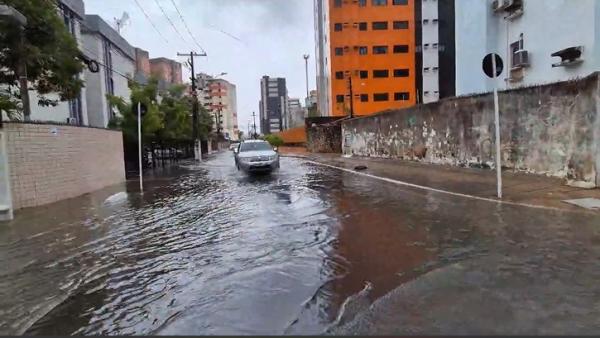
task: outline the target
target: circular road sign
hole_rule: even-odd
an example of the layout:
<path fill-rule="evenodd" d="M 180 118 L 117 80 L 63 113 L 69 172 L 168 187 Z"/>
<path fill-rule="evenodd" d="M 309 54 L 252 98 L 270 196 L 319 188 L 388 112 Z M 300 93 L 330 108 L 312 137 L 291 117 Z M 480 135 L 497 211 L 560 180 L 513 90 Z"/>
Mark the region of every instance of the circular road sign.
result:
<path fill-rule="evenodd" d="M 492 57 L 495 56 L 496 62 L 496 72 L 495 77 L 497 77 L 502 73 L 503 69 L 503 61 L 501 57 L 497 54 L 493 53 L 490 53 L 485 56 L 482 63 L 482 67 L 484 72 L 488 77 L 493 78 L 494 78 Z"/>

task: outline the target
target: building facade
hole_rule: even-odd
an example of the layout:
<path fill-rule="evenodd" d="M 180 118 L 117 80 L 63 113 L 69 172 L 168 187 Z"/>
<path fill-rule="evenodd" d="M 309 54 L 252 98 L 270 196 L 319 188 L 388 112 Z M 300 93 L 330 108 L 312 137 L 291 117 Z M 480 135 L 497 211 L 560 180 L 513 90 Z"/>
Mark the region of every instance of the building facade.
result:
<path fill-rule="evenodd" d="M 287 90 L 285 78 L 272 78 L 268 76 L 263 76 L 260 82 L 261 88 L 261 99 L 259 103 L 260 128 L 261 134 L 266 134 L 275 133 L 284 130 L 286 126 L 284 117 L 287 115 L 288 102 L 287 104 Z"/>
<path fill-rule="evenodd" d="M 316 41 L 318 110 L 321 115 L 339 116 L 348 115 L 352 111 L 355 116 L 371 114 L 388 109 L 396 109 L 455 95 L 454 0 L 315 0 L 315 35 Z"/>
<path fill-rule="evenodd" d="M 503 58 L 504 70 L 497 82 L 498 88 L 505 89 L 561 81 L 585 76 L 600 69 L 600 2 L 593 0 L 566 1 L 562 0 L 500 0 L 496 1 L 462 0 L 456 2 L 456 62 L 457 72 L 456 76 L 457 94 L 462 95 L 492 91 L 493 81 L 484 76 L 481 70 L 482 59 L 488 53 L 495 52 Z"/>
<path fill-rule="evenodd" d="M 29 92 L 31 111 L 30 119 L 36 121 L 50 121 L 80 125 L 87 125 L 87 113 L 86 94 L 87 88 L 83 87 L 78 97 L 75 99 L 67 101 L 61 101 L 57 94 L 50 94 L 44 95 L 49 99 L 59 101 L 55 106 L 42 106 L 38 105 L 38 94 L 35 90 Z M 63 20 L 68 30 L 77 42 L 80 49 L 83 47 L 83 43 L 81 33 L 81 28 L 82 22 L 85 18 L 85 8 L 82 0 L 57 0 L 59 15 Z M 78 77 L 85 81 L 85 76 L 82 72 Z"/>
<path fill-rule="evenodd" d="M 213 130 L 216 130 L 218 125 L 219 130 L 226 139 L 236 141 L 239 139 L 239 130 L 237 110 L 237 99 L 236 86 L 228 81 L 221 79 L 214 78 L 206 74 L 201 73 L 197 75 L 199 87 L 201 91 L 199 95 L 199 103 L 213 116 L 214 120 Z"/>
<path fill-rule="evenodd" d="M 296 98 L 288 98 L 288 105 L 286 117 L 285 129 L 289 129 L 304 126 L 304 119 L 306 114 L 306 110 L 301 104 L 300 99 Z"/>
<path fill-rule="evenodd" d="M 330 114 L 331 106 L 331 87 L 330 83 L 331 79 L 330 61 L 329 16 L 329 0 L 314 0 L 315 49 L 316 69 L 317 105 L 317 114 L 321 116 L 326 116 Z"/>
<path fill-rule="evenodd" d="M 136 56 L 135 49 L 98 15 L 87 15 L 82 29 L 83 47 L 87 52 L 92 54 L 92 58 L 103 65 L 98 73 L 93 73 L 86 69 L 85 73 L 87 90 L 86 94 L 88 118 L 88 125 L 96 127 L 107 127 L 111 119 L 118 113 L 108 102 L 107 95 L 122 97 L 126 102 L 130 100 L 130 91 L 128 82 L 134 77 L 136 68 Z"/>

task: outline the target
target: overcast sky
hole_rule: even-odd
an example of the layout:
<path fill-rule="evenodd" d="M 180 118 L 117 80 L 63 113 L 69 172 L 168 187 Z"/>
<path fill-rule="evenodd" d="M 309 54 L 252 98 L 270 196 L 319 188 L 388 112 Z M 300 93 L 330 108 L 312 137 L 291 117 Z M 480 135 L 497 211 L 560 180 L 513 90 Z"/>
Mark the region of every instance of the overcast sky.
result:
<path fill-rule="evenodd" d="M 196 58 L 197 71 L 210 74 L 229 73 L 223 77 L 237 86 L 238 120 L 240 129 L 245 131 L 252 112 L 258 113 L 258 102 L 260 98 L 260 78 L 264 75 L 286 78 L 290 97 L 305 98 L 306 91 L 303 54 L 310 53 L 309 68 L 309 87 L 314 90 L 315 82 L 313 9 L 312 0 L 173 0 L 180 10 L 194 37 L 206 51 L 209 57 Z M 122 30 L 122 34 L 132 45 L 149 51 L 151 58 L 166 57 L 183 62 L 185 58 L 177 57 L 177 52 L 200 51 L 189 35 L 171 0 L 137 0 L 165 38 L 158 34 L 134 0 L 85 0 L 86 14 L 97 14 L 110 24 L 125 11 L 130 15 L 130 23 Z M 176 32 L 160 9 L 159 3 L 187 43 Z M 190 76 L 184 71 L 184 82 Z"/>

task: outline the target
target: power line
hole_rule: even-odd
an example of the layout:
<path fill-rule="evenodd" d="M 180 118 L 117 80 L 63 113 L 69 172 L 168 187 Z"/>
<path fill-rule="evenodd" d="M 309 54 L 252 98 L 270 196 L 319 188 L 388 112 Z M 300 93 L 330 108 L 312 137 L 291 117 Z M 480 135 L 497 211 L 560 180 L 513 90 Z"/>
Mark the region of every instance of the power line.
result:
<path fill-rule="evenodd" d="M 144 15 L 156 31 L 165 41 L 168 45 L 169 43 L 169 42 L 160 31 L 153 22 L 138 1 L 139 0 L 134 0 L 139 9 L 141 10 Z"/>
<path fill-rule="evenodd" d="M 203 54 L 206 54 L 206 52 L 198 42 L 195 38 L 185 20 L 181 12 L 174 1 L 175 0 L 170 0 L 172 4 L 176 10 L 188 33 L 194 42 L 200 49 Z"/>
<path fill-rule="evenodd" d="M 188 42 L 186 40 L 176 27 L 172 20 L 170 18 L 167 14 L 163 7 L 161 6 L 159 1 L 157 0 L 155 0 L 155 2 L 172 27 L 179 36 L 184 42 L 187 46 Z"/>

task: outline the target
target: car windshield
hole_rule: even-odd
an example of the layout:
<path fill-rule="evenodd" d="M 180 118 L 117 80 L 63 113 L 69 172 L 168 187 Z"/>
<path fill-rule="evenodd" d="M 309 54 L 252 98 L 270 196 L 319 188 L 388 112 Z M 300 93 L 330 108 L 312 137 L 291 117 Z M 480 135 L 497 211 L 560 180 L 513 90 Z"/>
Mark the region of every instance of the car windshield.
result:
<path fill-rule="evenodd" d="M 257 151 L 272 150 L 271 146 L 266 142 L 250 142 L 248 143 L 242 143 L 240 148 L 240 152 L 251 151 Z"/>

